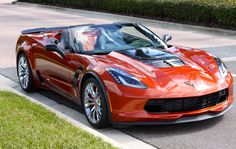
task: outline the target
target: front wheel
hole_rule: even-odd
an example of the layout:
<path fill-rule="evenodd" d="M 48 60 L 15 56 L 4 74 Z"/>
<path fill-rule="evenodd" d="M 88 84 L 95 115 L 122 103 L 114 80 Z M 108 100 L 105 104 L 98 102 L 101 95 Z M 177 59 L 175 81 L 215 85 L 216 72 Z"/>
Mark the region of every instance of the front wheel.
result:
<path fill-rule="evenodd" d="M 21 54 L 18 59 L 17 64 L 17 73 L 19 81 L 20 84 L 23 90 L 27 92 L 32 92 L 35 88 L 33 80 L 32 71 L 29 63 L 25 54 Z"/>
<path fill-rule="evenodd" d="M 92 126 L 96 128 L 103 128 L 108 126 L 108 114 L 106 102 L 104 94 L 104 92 L 101 87 L 97 80 L 95 78 L 91 78 L 87 80 L 86 81 L 83 87 L 82 92 L 83 106 L 85 113 L 87 119 Z"/>

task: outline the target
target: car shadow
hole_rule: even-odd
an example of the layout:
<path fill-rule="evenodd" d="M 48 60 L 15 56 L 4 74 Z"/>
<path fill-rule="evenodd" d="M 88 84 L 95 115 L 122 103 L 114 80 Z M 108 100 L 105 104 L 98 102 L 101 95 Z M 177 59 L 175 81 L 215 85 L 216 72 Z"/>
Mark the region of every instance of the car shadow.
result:
<path fill-rule="evenodd" d="M 80 105 L 77 104 L 66 98 L 55 92 L 48 90 L 43 89 L 39 89 L 38 92 L 40 94 L 56 102 L 56 103 L 61 104 L 77 111 L 81 113 L 83 113 L 81 108 Z"/>
<path fill-rule="evenodd" d="M 116 127 L 121 127 L 119 126 L 115 126 L 116 128 L 123 132 L 132 136 L 133 136 L 134 132 L 136 136 L 140 134 L 147 134 L 150 136 L 155 135 L 155 137 L 165 137 L 177 135 L 192 133 L 206 130 L 211 128 L 218 124 L 223 118 L 223 116 L 219 117 L 207 120 L 196 122 L 185 123 L 177 124 L 160 125 L 138 126 L 122 126 L 122 128 L 118 128 Z"/>

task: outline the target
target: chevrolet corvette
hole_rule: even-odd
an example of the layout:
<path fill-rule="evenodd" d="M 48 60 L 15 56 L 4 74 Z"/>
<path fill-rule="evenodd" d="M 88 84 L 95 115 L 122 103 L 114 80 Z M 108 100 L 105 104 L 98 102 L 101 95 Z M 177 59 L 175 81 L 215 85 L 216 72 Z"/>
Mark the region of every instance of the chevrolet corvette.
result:
<path fill-rule="evenodd" d="M 35 89 L 40 88 L 51 90 L 56 92 L 78 104 L 83 111 L 89 123 L 96 128 L 101 128 L 109 126 L 110 124 L 127 125 L 153 125 L 182 123 L 200 121 L 221 116 L 232 108 L 233 98 L 233 78 L 225 65 L 221 59 L 202 50 L 166 44 L 172 37 L 169 35 L 165 35 L 161 38 L 145 26 L 139 23 L 112 23 L 110 24 L 89 24 L 61 27 L 28 29 L 23 31 L 16 44 L 17 73 L 22 89 L 27 92 L 35 91 Z"/>

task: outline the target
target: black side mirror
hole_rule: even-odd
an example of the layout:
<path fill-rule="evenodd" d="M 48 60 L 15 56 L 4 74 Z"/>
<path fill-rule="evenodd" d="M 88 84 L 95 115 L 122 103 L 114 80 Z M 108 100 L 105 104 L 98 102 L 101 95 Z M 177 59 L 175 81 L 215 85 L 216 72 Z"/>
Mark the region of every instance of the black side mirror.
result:
<path fill-rule="evenodd" d="M 51 44 L 53 45 L 46 45 L 45 47 L 47 51 L 57 52 L 61 57 L 64 57 L 64 53 L 57 45 Z"/>
<path fill-rule="evenodd" d="M 165 43 L 166 43 L 172 39 L 172 36 L 167 34 L 165 34 L 162 39 Z"/>

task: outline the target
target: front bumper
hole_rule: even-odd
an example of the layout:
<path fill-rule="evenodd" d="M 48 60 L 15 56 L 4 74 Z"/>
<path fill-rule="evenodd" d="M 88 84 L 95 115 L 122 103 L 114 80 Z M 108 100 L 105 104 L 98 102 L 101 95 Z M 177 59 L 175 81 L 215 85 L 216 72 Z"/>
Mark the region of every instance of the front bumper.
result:
<path fill-rule="evenodd" d="M 170 124 L 190 122 L 199 121 L 216 117 L 220 116 L 224 114 L 232 108 L 233 98 L 233 79 L 231 75 L 226 76 L 226 80 L 219 84 L 213 85 L 211 90 L 205 90 L 202 92 L 198 92 L 199 94 L 193 92 L 187 91 L 177 93 L 169 92 L 159 92 L 159 90 L 152 89 L 142 90 L 130 88 L 126 88 L 122 86 L 115 86 L 110 84 L 110 86 L 106 86 L 108 98 L 109 100 L 112 117 L 111 119 L 114 124 L 132 124 L 130 125 L 137 124 Z M 228 88 L 229 93 L 228 94 L 227 100 L 223 102 L 216 105 L 201 109 L 192 111 L 157 113 L 151 113 L 147 112 L 144 108 L 146 103 L 153 97 L 160 98 L 178 98 L 196 96 L 200 96 L 216 92 Z"/>

